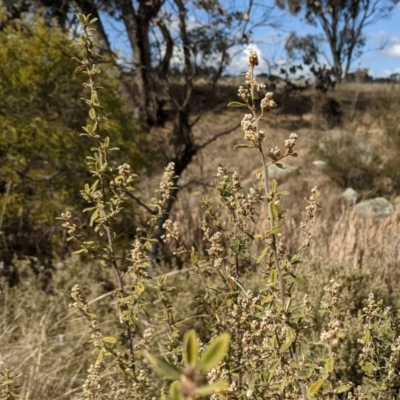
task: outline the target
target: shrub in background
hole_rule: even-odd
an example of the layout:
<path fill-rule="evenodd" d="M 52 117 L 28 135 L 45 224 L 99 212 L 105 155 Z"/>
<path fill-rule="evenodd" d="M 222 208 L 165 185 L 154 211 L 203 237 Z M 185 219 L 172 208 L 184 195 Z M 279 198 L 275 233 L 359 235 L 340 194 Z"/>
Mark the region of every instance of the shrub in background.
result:
<path fill-rule="evenodd" d="M 84 163 L 85 152 L 76 132 L 85 124 L 87 113 L 80 98 L 83 94 L 81 77 L 73 74 L 74 62 L 71 58 L 74 54 L 70 35 L 40 16 L 33 18 L 28 14 L 25 18 L 5 25 L 0 32 L 1 47 L 0 52 L 0 140 L 0 204 L 1 216 L 0 229 L 3 238 L 0 242 L 0 259 L 8 269 L 14 257 L 41 257 L 37 269 L 44 264 L 48 273 L 54 254 L 65 255 L 62 232 L 54 224 L 54 219 L 61 211 L 66 203 L 80 210 L 82 203 L 79 191 L 88 175 Z M 114 130 L 114 145 L 120 145 L 125 158 L 137 168 L 145 164 L 138 151 L 141 139 L 131 115 L 125 111 L 118 93 L 119 79 L 110 60 L 103 60 L 103 75 L 99 82 L 105 89 L 103 99 L 104 112 L 108 114 L 112 109 L 113 115 L 106 128 Z"/>

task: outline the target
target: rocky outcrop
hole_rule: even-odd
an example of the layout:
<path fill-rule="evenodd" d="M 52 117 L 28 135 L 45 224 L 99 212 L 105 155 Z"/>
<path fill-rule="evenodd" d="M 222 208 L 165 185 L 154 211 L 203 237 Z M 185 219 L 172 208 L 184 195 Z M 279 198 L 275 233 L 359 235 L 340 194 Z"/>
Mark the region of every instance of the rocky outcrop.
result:
<path fill-rule="evenodd" d="M 369 200 L 365 200 L 355 205 L 354 209 L 359 215 L 366 216 L 372 215 L 374 217 L 387 217 L 394 213 L 396 208 L 392 205 L 389 201 L 382 197 L 377 197 Z"/>

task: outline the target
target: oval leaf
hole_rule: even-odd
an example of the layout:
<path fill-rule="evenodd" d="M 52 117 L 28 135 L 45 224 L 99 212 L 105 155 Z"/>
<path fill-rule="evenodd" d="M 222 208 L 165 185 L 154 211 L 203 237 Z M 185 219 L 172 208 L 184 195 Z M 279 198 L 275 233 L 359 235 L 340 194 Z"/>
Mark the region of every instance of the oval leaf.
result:
<path fill-rule="evenodd" d="M 277 208 L 276 204 L 271 202 L 270 204 L 270 208 L 273 221 L 277 221 L 279 216 L 278 212 L 278 208 Z"/>
<path fill-rule="evenodd" d="M 111 336 L 106 336 L 108 337 L 104 337 L 102 340 L 103 342 L 108 343 L 114 344 L 117 343 L 117 339 L 116 338 Z"/>
<path fill-rule="evenodd" d="M 339 394 L 350 390 L 351 386 L 349 385 L 342 385 L 338 387 L 335 391 L 336 394 Z"/>
<path fill-rule="evenodd" d="M 279 352 L 282 353 L 288 349 L 291 345 L 293 341 L 293 340 L 294 339 L 290 338 L 288 339 L 284 342 L 282 344 L 280 347 Z"/>
<path fill-rule="evenodd" d="M 231 101 L 228 105 L 228 107 L 241 108 L 246 107 L 247 109 L 248 105 L 247 104 L 238 102 L 236 101 L 232 102 Z"/>
<path fill-rule="evenodd" d="M 99 215 L 99 211 L 97 208 L 93 213 L 90 220 L 90 226 L 91 228 L 98 217 Z"/>
<path fill-rule="evenodd" d="M 183 372 L 177 367 L 176 366 L 169 363 L 163 359 L 159 357 L 155 357 L 146 351 L 144 351 L 143 354 L 148 361 L 152 364 L 154 368 L 159 374 L 164 376 L 165 378 L 177 380 L 180 379 L 181 375 L 183 375 Z"/>
<path fill-rule="evenodd" d="M 203 354 L 199 363 L 199 367 L 200 371 L 204 372 L 208 372 L 215 366 L 224 358 L 227 353 L 229 347 L 230 337 L 229 333 L 225 333 L 220 335 L 211 342 Z"/>
<path fill-rule="evenodd" d="M 330 357 L 326 360 L 325 365 L 325 371 L 329 374 L 333 371 L 334 367 L 334 361 L 333 357 Z"/>
<path fill-rule="evenodd" d="M 227 382 L 223 381 L 218 381 L 209 385 L 198 387 L 195 392 L 197 396 L 207 396 L 226 390 L 229 386 Z"/>
<path fill-rule="evenodd" d="M 310 395 L 314 395 L 320 389 L 324 382 L 324 379 L 319 379 L 312 384 L 309 389 L 309 393 Z"/>
<path fill-rule="evenodd" d="M 172 400 L 185 400 L 185 399 L 181 392 L 181 385 L 179 381 L 174 381 L 176 382 L 173 382 L 170 388 L 170 394 L 169 399 Z"/>
<path fill-rule="evenodd" d="M 252 148 L 255 146 L 253 145 L 243 144 L 239 144 L 234 146 L 234 150 L 241 148 Z"/>
<path fill-rule="evenodd" d="M 193 329 L 185 334 L 183 342 L 183 357 L 185 365 L 193 366 L 195 365 L 197 361 L 199 347 L 198 349 L 197 335 Z"/>

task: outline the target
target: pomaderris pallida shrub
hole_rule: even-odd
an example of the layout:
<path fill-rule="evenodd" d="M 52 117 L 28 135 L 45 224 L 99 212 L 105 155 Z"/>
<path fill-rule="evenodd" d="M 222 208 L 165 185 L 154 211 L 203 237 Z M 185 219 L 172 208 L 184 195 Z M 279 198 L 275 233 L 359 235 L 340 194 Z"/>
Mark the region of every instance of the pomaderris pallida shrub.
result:
<path fill-rule="evenodd" d="M 400 325 L 394 314 L 371 294 L 359 318 L 363 321 L 364 331 L 359 339 L 362 349 L 359 362 L 365 376 L 360 386 L 344 381 L 338 372 L 338 348 L 346 336 L 345 309 L 339 308 L 340 285 L 335 280 L 327 281 L 317 307 L 321 323 L 315 324 L 313 304 L 317 301 L 299 293 L 305 254 L 311 242 L 315 214 L 319 207 L 315 196 L 317 189 L 312 188 L 298 229 L 304 234 L 304 242 L 296 254 L 288 254 L 285 249 L 285 238 L 281 228 L 284 211 L 281 206 L 281 197 L 290 194 L 279 190 L 278 183 L 268 178 L 268 166 L 274 164 L 281 168 L 281 159 L 295 156 L 297 135 L 293 132 L 285 142 L 283 151 L 274 146 L 264 149 L 269 136 L 262 128 L 263 121 L 275 106 L 272 93 L 261 94 L 266 87 L 254 79 L 259 56 L 254 51 L 250 52 L 244 86 L 240 86 L 238 93 L 240 101 L 231 102 L 228 106 L 247 109 L 242 121 L 245 142 L 237 147 L 242 151 L 258 153 L 264 171 L 249 193 L 244 193 L 238 173 L 219 166 L 215 179 L 216 199 L 203 198 L 205 216 L 202 223 L 203 249 L 185 248 L 180 242 L 180 224 L 170 215 L 164 225 L 165 233 L 161 240 L 172 243 L 177 253 L 186 258 L 187 266 L 182 272 L 162 274 L 150 263 L 149 256 L 158 219 L 164 216 L 165 205 L 173 188 L 174 164 L 166 166 L 163 180 L 152 205 L 158 212 L 152 214 L 145 229 L 138 230 L 127 260 L 117 255 L 115 224 L 129 192 L 133 190 L 134 176 L 129 165 L 123 163 L 118 168 L 112 168 L 111 154 L 116 154 L 104 129 L 105 118 L 101 112 L 101 93 L 95 78 L 100 72 L 91 36 L 93 19 L 89 16 L 78 15 L 84 29 L 78 44 L 81 53 L 78 70 L 87 76 L 89 121 L 82 134 L 93 140 L 92 155 L 86 159 L 93 178 L 82 190 L 82 195 L 88 203 L 89 225 L 97 235 L 97 240 L 87 240 L 83 231 L 75 224 L 73 215 L 67 210 L 61 217 L 70 239 L 79 243 L 78 253 L 88 253 L 103 268 L 111 268 L 115 276 L 115 289 L 113 294 L 114 322 L 105 324 L 91 310 L 78 284 L 72 288 L 73 306 L 88 323 L 93 347 L 93 358 L 80 399 L 153 399 L 188 400 L 197 398 L 242 400 L 325 399 L 397 399 L 399 394 L 400 338 Z M 3 389 L 2 398 L 10 398 L 12 380 L 8 371 L 2 375 Z M 267 231 L 257 231 L 261 208 L 267 208 L 268 227 Z M 184 274 L 185 286 L 178 278 Z"/>

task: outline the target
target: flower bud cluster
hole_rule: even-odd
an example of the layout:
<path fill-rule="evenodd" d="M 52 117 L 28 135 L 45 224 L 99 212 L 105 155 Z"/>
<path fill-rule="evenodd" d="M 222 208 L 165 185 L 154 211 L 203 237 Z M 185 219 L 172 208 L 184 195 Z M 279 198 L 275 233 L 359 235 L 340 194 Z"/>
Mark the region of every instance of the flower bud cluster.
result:
<path fill-rule="evenodd" d="M 180 223 L 177 221 L 173 222 L 172 220 L 168 219 L 163 225 L 164 230 L 165 228 L 166 234 L 161 235 L 161 239 L 165 242 L 169 242 L 172 238 L 173 239 L 177 241 L 179 240 L 179 227 Z"/>
<path fill-rule="evenodd" d="M 339 339 L 339 334 L 342 328 L 342 322 L 339 320 L 340 312 L 337 310 L 336 305 L 338 301 L 337 294 L 340 284 L 332 279 L 328 286 L 324 287 L 324 291 L 328 293 L 329 297 L 329 301 L 321 301 L 321 307 L 328 312 L 330 316 L 330 320 L 328 324 L 328 331 L 322 331 L 320 337 L 321 341 L 323 342 L 330 348 L 338 343 Z"/>
<path fill-rule="evenodd" d="M 256 145 L 258 141 L 257 138 L 257 123 L 254 117 L 250 114 L 245 114 L 241 122 L 241 125 L 245 135 L 244 137 L 247 141 L 251 142 Z"/>
<path fill-rule="evenodd" d="M 150 386 L 150 379 L 148 371 L 142 368 L 138 372 L 136 379 L 132 385 L 132 388 L 135 394 L 137 395 L 141 393 L 144 395 L 144 394 L 148 393 L 148 390 Z"/>
<path fill-rule="evenodd" d="M 259 62 L 257 52 L 253 50 L 251 50 L 249 55 L 247 65 L 251 67 L 254 67 L 259 65 Z"/>
<path fill-rule="evenodd" d="M 72 289 L 71 292 L 71 296 L 75 302 L 70 306 L 73 308 L 78 308 L 84 312 L 85 314 L 89 313 L 87 304 L 84 301 L 82 297 L 80 292 L 80 288 L 78 284 L 75 284 Z"/>
<path fill-rule="evenodd" d="M 63 225 L 61 226 L 67 229 L 67 234 L 72 238 L 76 238 L 77 225 L 76 224 L 72 222 L 72 216 L 71 212 L 67 211 L 64 213 L 62 213 L 60 219 L 64 221 Z"/>
<path fill-rule="evenodd" d="M 251 96 L 250 95 L 250 91 L 242 86 L 239 86 L 238 93 L 238 97 L 239 97 L 246 103 L 248 103 Z"/>
<path fill-rule="evenodd" d="M 221 362 L 217 367 L 211 369 L 211 370 L 207 375 L 207 380 L 209 384 L 219 381 L 229 381 L 229 373 Z M 238 392 L 235 380 L 233 381 L 228 389 L 224 393 L 223 399 L 226 399 L 226 394 L 231 398 L 230 396 Z M 210 400 L 222 400 L 221 394 L 217 394 L 217 393 L 210 396 Z"/>
<path fill-rule="evenodd" d="M 100 374 L 101 367 L 101 363 L 98 359 L 94 364 L 90 365 L 88 372 L 88 376 L 83 385 L 83 391 L 85 399 L 90 399 L 99 398 L 103 397 L 102 388 L 101 384 L 102 380 Z"/>
<path fill-rule="evenodd" d="M 288 154 L 293 154 L 293 150 L 295 146 L 298 135 L 295 133 L 291 133 L 288 140 L 285 141 L 285 145 Z"/>
<path fill-rule="evenodd" d="M 363 392 L 363 388 L 360 386 L 359 386 L 354 389 L 354 393 L 350 392 L 349 391 L 347 399 L 350 400 L 369 400 L 370 398 L 368 394 L 368 396 Z"/>
<path fill-rule="evenodd" d="M 154 330 L 153 328 L 148 328 L 144 330 L 143 335 L 141 342 L 142 346 L 146 349 L 148 349 L 153 338 Z"/>
<path fill-rule="evenodd" d="M 266 96 L 261 100 L 261 108 L 262 114 L 263 114 L 269 111 L 277 106 L 274 100 L 273 99 L 273 94 L 272 92 L 268 92 L 264 95 Z"/>
<path fill-rule="evenodd" d="M 277 147 L 273 148 L 270 148 L 268 156 L 273 160 L 276 161 L 280 159 L 282 155 L 281 150 Z"/>
<path fill-rule="evenodd" d="M 152 201 L 153 203 L 158 205 L 161 208 L 163 208 L 169 199 L 171 192 L 174 187 L 174 181 L 176 177 L 175 174 L 175 164 L 171 161 L 165 169 L 163 176 L 163 180 L 160 184 L 159 192 L 161 193 L 161 199 L 157 199 L 153 198 Z"/>
<path fill-rule="evenodd" d="M 217 172 L 216 177 L 224 184 L 226 184 L 228 182 L 229 178 L 229 176 L 226 171 L 227 170 L 220 166 L 219 166 L 217 170 Z"/>
<path fill-rule="evenodd" d="M 318 190 L 316 186 L 311 189 L 311 195 L 308 200 L 308 205 L 305 209 L 305 219 L 300 225 L 300 229 L 304 232 L 306 236 L 304 240 L 302 249 L 304 250 L 310 246 L 312 235 L 310 231 L 315 219 L 315 214 L 319 207 L 319 203 L 316 198 L 316 194 Z"/>
<path fill-rule="evenodd" d="M 143 246 L 139 239 L 136 239 L 133 244 L 133 248 L 130 253 L 130 260 L 132 264 L 128 269 L 129 273 L 134 277 L 138 276 L 138 275 L 146 277 L 148 276 L 145 270 L 148 265 L 148 260 L 143 250 Z"/>
<path fill-rule="evenodd" d="M 214 267 L 220 267 L 223 261 L 222 256 L 224 249 L 222 245 L 221 246 L 220 241 L 222 234 L 222 233 L 218 231 L 211 236 L 209 240 L 210 242 L 210 246 L 207 250 L 208 254 L 213 256 L 214 260 Z"/>
<path fill-rule="evenodd" d="M 249 88 L 253 87 L 256 91 L 260 91 L 265 89 L 266 87 L 266 85 L 262 83 L 257 82 L 254 78 L 252 71 L 247 71 L 245 75 L 245 80 L 246 84 L 248 87 Z"/>
<path fill-rule="evenodd" d="M 239 173 L 235 172 L 229 177 L 226 170 L 220 167 L 217 174 L 218 181 L 216 186 L 221 188 L 220 192 L 226 205 L 227 205 L 231 213 L 235 215 L 235 219 L 237 224 L 240 229 L 245 229 L 249 222 L 249 220 L 254 221 L 256 214 L 256 205 L 261 201 L 261 191 L 256 188 L 250 188 L 248 195 L 246 196 L 241 185 Z"/>
<path fill-rule="evenodd" d="M 113 179 L 110 183 L 111 188 L 116 188 L 122 191 L 128 190 L 132 190 L 131 184 L 133 181 L 134 176 L 131 172 L 131 168 L 129 164 L 125 163 L 117 167 L 118 172 L 118 176 Z"/>

